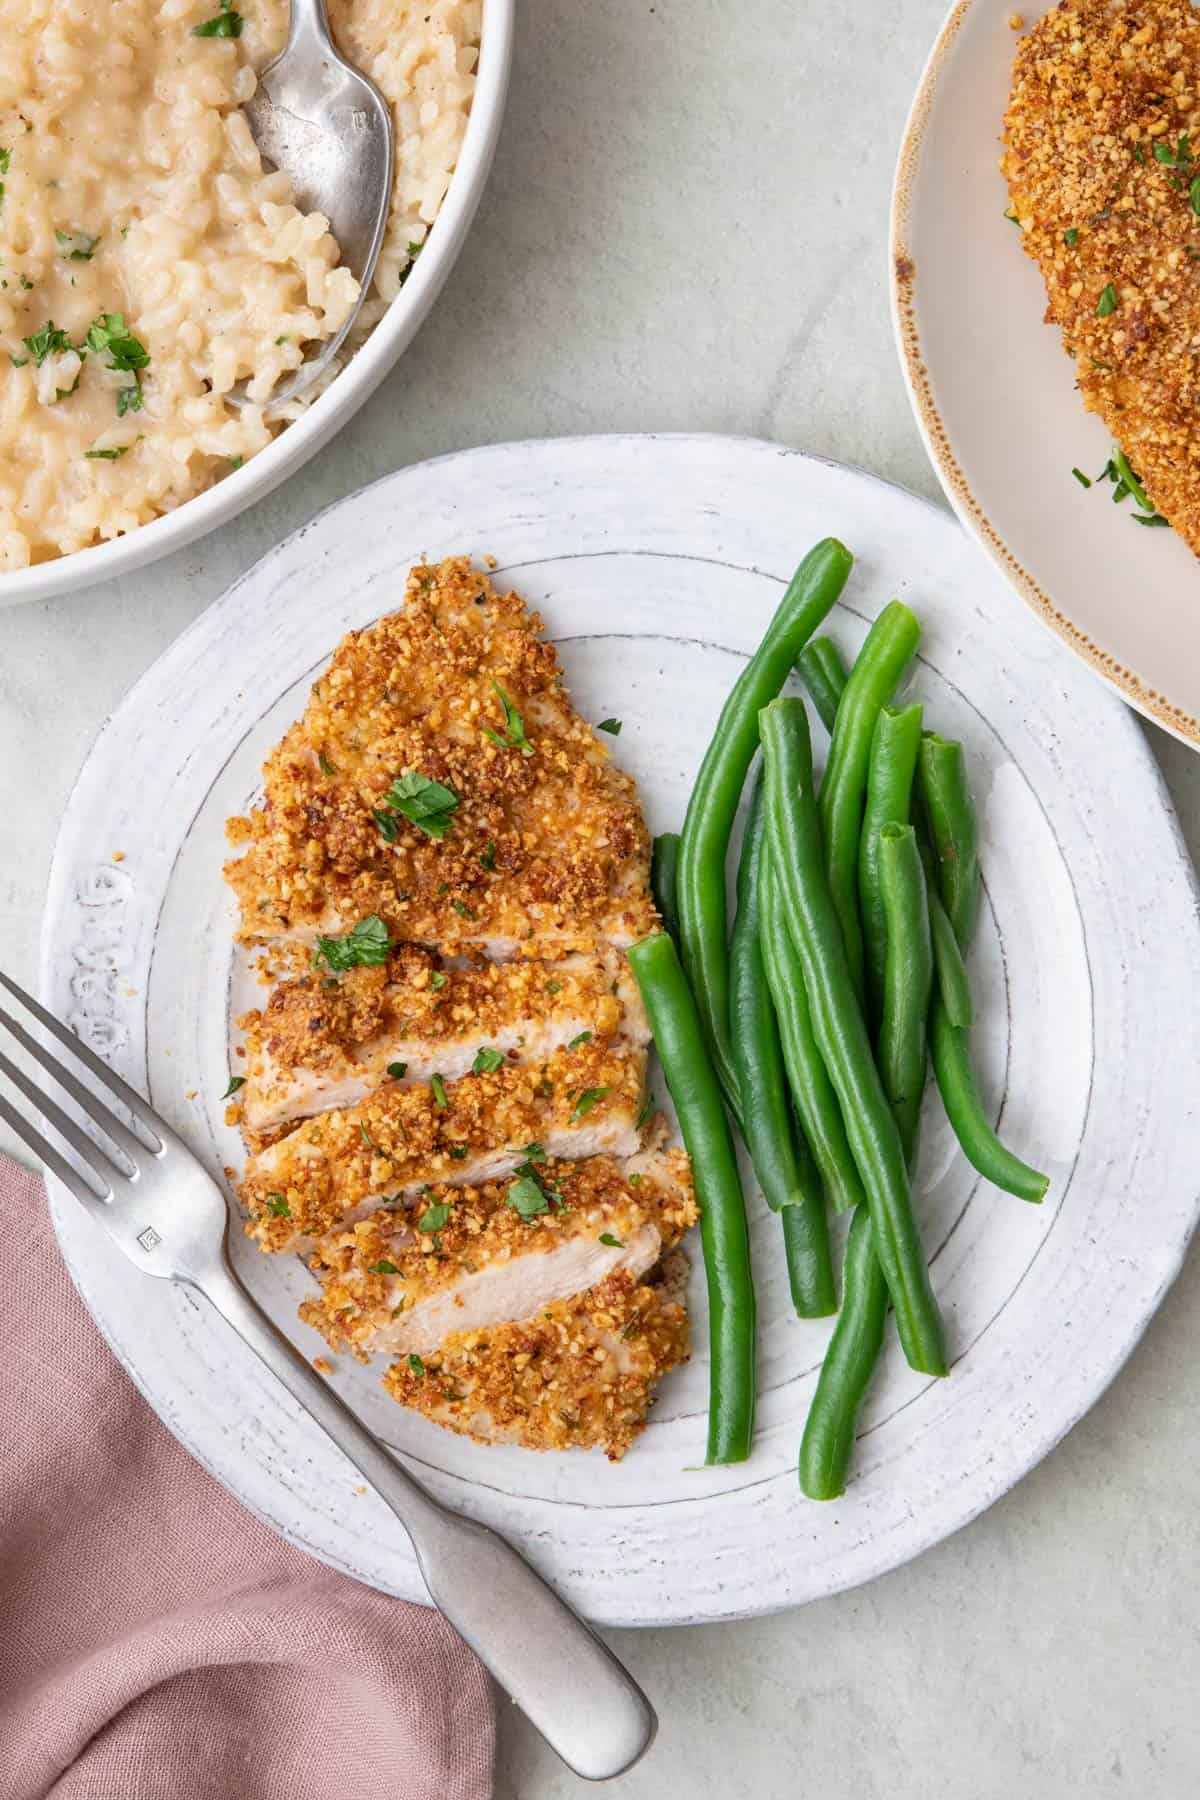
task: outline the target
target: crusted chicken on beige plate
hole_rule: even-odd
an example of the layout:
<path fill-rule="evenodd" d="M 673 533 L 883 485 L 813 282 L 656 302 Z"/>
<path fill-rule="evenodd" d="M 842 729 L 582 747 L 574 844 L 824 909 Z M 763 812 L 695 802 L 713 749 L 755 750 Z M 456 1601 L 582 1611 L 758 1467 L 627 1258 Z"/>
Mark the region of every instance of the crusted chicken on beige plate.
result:
<path fill-rule="evenodd" d="M 337 1351 L 399 1358 L 384 1379 L 394 1398 L 457 1431 L 537 1448 L 599 1445 L 619 1457 L 643 1424 L 658 1378 L 688 1354 L 679 1264 L 667 1282 L 662 1262 L 697 1216 L 688 1161 L 650 1121 L 646 1084 L 648 1025 L 623 949 L 657 922 L 649 885 L 649 839 L 632 780 L 613 766 L 606 741 L 571 708 L 556 651 L 517 595 L 500 592 L 464 557 L 412 570 L 402 610 L 342 641 L 302 714 L 267 761 L 262 804 L 228 828 L 239 853 L 226 867 L 240 910 L 239 936 L 272 992 L 241 1020 L 245 1072 L 235 1107 L 250 1153 L 238 1187 L 248 1231 L 263 1251 L 308 1253 L 320 1288 L 301 1311 Z"/>

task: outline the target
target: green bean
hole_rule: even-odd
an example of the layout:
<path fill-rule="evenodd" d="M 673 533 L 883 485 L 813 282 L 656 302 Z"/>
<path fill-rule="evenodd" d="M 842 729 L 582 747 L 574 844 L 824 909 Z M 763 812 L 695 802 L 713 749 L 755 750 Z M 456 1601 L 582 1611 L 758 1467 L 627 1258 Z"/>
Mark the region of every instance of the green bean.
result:
<path fill-rule="evenodd" d="M 865 1200 L 862 1182 L 850 1151 L 840 1107 L 815 1041 L 801 966 L 784 918 L 777 874 L 767 843 L 760 873 L 760 925 L 763 959 L 774 1004 L 793 1101 L 834 1211 L 847 1211 Z"/>
<path fill-rule="evenodd" d="M 858 889 L 865 951 L 868 994 L 877 1013 L 882 998 L 888 937 L 879 877 L 879 833 L 888 822 L 905 823 L 910 820 L 913 785 L 921 739 L 923 708 L 916 704 L 900 709 L 884 706 L 877 717 L 870 748 L 865 805 L 859 846 Z"/>
<path fill-rule="evenodd" d="M 933 957 L 924 872 L 914 830 L 911 825 L 885 824 L 880 831 L 878 875 L 886 922 L 886 952 L 882 1010 L 877 1055 L 882 1082 L 895 1115 L 907 1161 L 911 1163 L 928 1063 L 927 1034 L 933 979 Z"/>
<path fill-rule="evenodd" d="M 849 1142 L 867 1195 L 877 1250 L 895 1311 L 902 1346 L 911 1366 L 928 1374 L 943 1374 L 946 1367 L 942 1327 L 915 1223 L 901 1138 L 877 1069 L 853 983 L 842 930 L 825 874 L 813 784 L 811 745 L 803 702 L 781 698 L 764 709 L 759 722 L 766 772 L 767 827 L 773 862 L 779 874 L 786 921 L 800 958 L 811 1013 L 814 1036 L 840 1104 Z M 851 690 L 849 684 L 839 711 L 839 728 Z"/>
<path fill-rule="evenodd" d="M 980 882 L 977 851 L 977 828 L 961 744 L 929 733 L 923 740 L 919 766 L 919 785 L 934 837 L 935 865 L 942 898 L 959 946 L 965 946 L 978 909 Z M 1040 1203 L 1048 1189 L 1048 1177 L 1030 1167 L 1003 1145 L 985 1114 L 970 1057 L 966 1027 L 953 1023 L 953 989 L 949 997 L 939 992 L 931 1009 L 930 1040 L 934 1072 L 946 1112 L 963 1152 L 979 1173 L 999 1187 L 1028 1202 Z"/>
<path fill-rule="evenodd" d="M 742 1130 L 763 1195 L 772 1210 L 785 1212 L 784 1233 L 791 1285 L 797 1312 L 803 1317 L 824 1317 L 836 1311 L 836 1297 L 823 1191 L 810 1157 L 799 1154 L 778 1030 L 767 984 L 760 945 L 759 872 L 765 841 L 763 825 L 763 786 L 761 775 L 755 786 L 738 872 L 738 905 L 730 949 L 730 1023 L 734 1064 L 739 1083 Z"/>
<path fill-rule="evenodd" d="M 680 838 L 677 833 L 662 833 L 654 839 L 651 866 L 651 884 L 656 906 L 665 929 L 678 945 L 679 935 L 676 889 Z"/>
<path fill-rule="evenodd" d="M 854 1212 L 844 1258 L 842 1305 L 823 1363 L 805 1424 L 799 1456 L 799 1479 L 803 1493 L 814 1500 L 832 1500 L 845 1492 L 847 1469 L 854 1441 L 857 1418 L 882 1348 L 889 1294 L 876 1253 L 870 1211 L 864 1206 Z"/>
<path fill-rule="evenodd" d="M 970 1058 L 966 1033 L 952 1024 L 945 1005 L 939 996 L 934 1002 L 931 1014 L 930 1041 L 935 1076 L 946 1112 L 965 1155 L 981 1176 L 1023 1201 L 1041 1203 L 1049 1184 L 1048 1177 L 1030 1167 L 1003 1145 L 985 1114 Z"/>
<path fill-rule="evenodd" d="M 976 920 L 980 889 L 976 819 L 966 773 L 965 757 L 961 743 L 929 732 L 923 736 L 919 759 L 920 789 L 932 838 L 941 896 L 960 945 L 964 948 Z"/>
<path fill-rule="evenodd" d="M 835 539 L 825 539 L 813 548 L 798 567 L 759 646 L 730 693 L 700 768 L 685 819 L 678 862 L 677 895 L 680 952 L 726 1100 L 736 1109 L 737 1087 L 729 1044 L 725 860 L 745 777 L 758 745 L 758 711 L 779 692 L 802 647 L 839 597 L 852 565 L 852 555 Z"/>
<path fill-rule="evenodd" d="M 877 1055 L 882 1083 L 897 1123 L 907 1164 L 912 1162 L 926 1067 L 926 1027 L 933 973 L 932 950 L 925 900 L 925 875 L 913 827 L 888 823 L 881 830 L 879 877 L 887 934 L 882 1021 Z M 802 1438 L 798 1472 L 803 1493 L 816 1500 L 832 1499 L 844 1492 L 857 1418 L 882 1346 L 887 1307 L 887 1289 L 876 1253 L 874 1230 L 867 1207 L 855 1212 L 844 1258 L 842 1308 L 824 1360 Z"/>
<path fill-rule="evenodd" d="M 798 658 L 796 667 L 825 729 L 832 735 L 838 704 L 846 683 L 847 676 L 839 651 L 831 639 L 823 636 L 811 641 Z"/>
<path fill-rule="evenodd" d="M 649 1017 L 658 1052 L 691 1160 L 701 1218 L 701 1238 L 709 1298 L 710 1380 L 707 1463 L 722 1464 L 744 1460 L 750 1453 L 753 1427 L 755 1307 L 745 1209 L 732 1138 L 718 1082 L 704 1044 L 698 1010 L 672 941 L 666 933 L 656 933 L 635 943 L 627 953 Z"/>
<path fill-rule="evenodd" d="M 932 850 L 919 824 L 916 831 L 926 878 L 926 890 L 937 988 L 953 1025 L 968 1029 L 974 1021 L 974 1010 L 965 963 L 953 928 L 938 891 L 936 870 Z"/>
<path fill-rule="evenodd" d="M 875 622 L 850 673 L 839 706 L 819 799 L 820 824 L 830 891 L 842 929 L 852 981 L 860 1000 L 864 997 L 864 949 L 858 909 L 858 860 L 871 742 L 880 709 L 890 700 L 918 646 L 920 627 L 912 611 L 896 600 L 885 607 Z"/>

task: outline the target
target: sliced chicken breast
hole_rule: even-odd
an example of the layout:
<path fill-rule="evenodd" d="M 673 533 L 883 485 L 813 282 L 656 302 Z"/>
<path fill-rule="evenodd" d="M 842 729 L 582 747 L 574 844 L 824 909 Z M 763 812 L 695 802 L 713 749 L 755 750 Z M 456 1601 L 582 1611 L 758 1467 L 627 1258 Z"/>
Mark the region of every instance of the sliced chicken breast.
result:
<path fill-rule="evenodd" d="M 367 916 L 380 915 L 393 938 L 506 958 L 529 950 L 546 959 L 604 942 L 624 947 L 653 926 L 655 915 L 649 889 L 649 840 L 632 780 L 612 766 L 605 743 L 569 704 L 556 651 L 541 635 L 541 622 L 514 593 L 498 593 L 465 557 L 411 570 L 404 610 L 344 639 L 313 691 L 302 719 L 287 733 L 264 767 L 264 801 L 248 817 L 230 821 L 230 840 L 244 851 L 225 869 L 241 909 L 241 936 L 249 942 L 343 934 Z"/>
<path fill-rule="evenodd" d="M 630 1157 L 640 1148 L 646 1065 L 645 1050 L 591 1040 L 573 1049 L 557 1050 L 541 1064 L 503 1067 L 449 1082 L 436 1073 L 428 1084 L 414 1087 L 391 1081 L 354 1107 L 322 1113 L 250 1158 L 239 1190 L 249 1234 L 267 1251 L 303 1250 L 327 1232 L 364 1218 L 390 1202 L 405 1201 L 426 1184 L 476 1185 L 506 1176 L 530 1156 L 530 1144 L 537 1144 L 547 1156 L 575 1159 L 601 1153 Z"/>
<path fill-rule="evenodd" d="M 554 1303 L 522 1322 L 457 1332 L 426 1358 L 413 1352 L 396 1361 L 384 1375 L 384 1385 L 396 1400 L 448 1428 L 488 1443 L 505 1442 L 540 1451 L 601 1447 L 614 1462 L 622 1456 L 644 1426 L 658 1380 L 688 1356 L 688 1319 L 681 1297 L 687 1260 L 676 1250 L 664 1266 L 662 1281 L 641 1285 L 628 1269 L 618 1269 L 587 1293 Z"/>
<path fill-rule="evenodd" d="M 526 1161 L 510 1180 L 472 1188 L 432 1187 L 413 1210 L 399 1217 L 385 1211 L 321 1241 L 311 1263 L 322 1292 L 304 1305 L 300 1316 L 323 1333 L 334 1349 L 348 1349 L 361 1358 L 375 1353 L 428 1355 L 451 1335 L 531 1317 L 550 1305 L 593 1288 L 620 1270 L 639 1280 L 697 1217 L 688 1158 L 681 1150 L 657 1151 L 624 1165 L 607 1156 L 580 1162 Z"/>
<path fill-rule="evenodd" d="M 246 1081 L 241 1097 L 243 1126 L 252 1145 L 294 1120 L 354 1105 L 383 1083 L 427 1084 L 436 1071 L 449 1082 L 502 1060 L 517 1065 L 541 1064 L 558 1049 L 591 1041 L 645 1046 L 649 1040 L 648 1021 L 625 957 L 615 952 L 547 964 L 527 962 L 445 969 L 431 952 L 413 945 L 396 946 L 381 966 L 354 967 L 337 979 L 315 969 L 276 987 L 264 1009 L 246 1015 L 238 1022 L 246 1032 Z"/>

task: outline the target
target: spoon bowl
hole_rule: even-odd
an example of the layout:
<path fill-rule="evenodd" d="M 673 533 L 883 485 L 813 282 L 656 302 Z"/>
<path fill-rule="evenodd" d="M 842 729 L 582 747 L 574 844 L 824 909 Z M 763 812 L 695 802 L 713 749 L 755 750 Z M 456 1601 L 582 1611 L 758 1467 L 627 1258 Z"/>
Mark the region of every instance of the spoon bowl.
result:
<path fill-rule="evenodd" d="M 299 209 L 324 214 L 341 251 L 341 261 L 359 283 L 359 299 L 338 331 L 271 393 L 266 404 L 273 408 L 305 391 L 326 368 L 351 331 L 368 292 L 384 238 L 391 203 L 394 156 L 393 125 L 390 106 L 375 84 L 343 57 L 333 43 L 324 0 L 291 0 L 288 42 L 280 55 L 262 71 L 256 91 L 243 110 L 263 160 L 288 176 Z M 237 404 L 248 404 L 247 382 L 240 382 L 228 396 Z"/>

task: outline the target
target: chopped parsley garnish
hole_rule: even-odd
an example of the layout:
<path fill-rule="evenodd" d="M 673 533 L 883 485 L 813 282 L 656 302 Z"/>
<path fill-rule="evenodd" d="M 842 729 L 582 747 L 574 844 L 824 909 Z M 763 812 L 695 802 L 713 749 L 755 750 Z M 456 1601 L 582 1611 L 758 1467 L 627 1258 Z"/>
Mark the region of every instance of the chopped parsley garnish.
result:
<path fill-rule="evenodd" d="M 504 1053 L 494 1048 L 487 1046 L 482 1046 L 477 1052 L 472 1067 L 472 1073 L 477 1074 L 493 1072 L 503 1066 L 505 1059 Z"/>
<path fill-rule="evenodd" d="M 451 816 L 459 804 L 459 795 L 450 788 L 419 773 L 408 771 L 394 781 L 379 810 L 374 811 L 373 817 L 386 841 L 395 843 L 399 828 L 390 814 L 398 813 L 431 838 L 443 839 L 449 831 Z"/>
<path fill-rule="evenodd" d="M 629 1185 L 634 1186 L 640 1185 L 643 1176 L 639 1173 L 631 1173 L 628 1177 Z"/>
<path fill-rule="evenodd" d="M 540 1163 L 547 1160 L 544 1148 L 540 1142 L 533 1141 L 520 1148 L 520 1153 L 529 1163 Z"/>
<path fill-rule="evenodd" d="M 496 846 L 494 840 L 489 840 L 479 858 L 480 866 L 488 872 L 494 871 L 496 864 Z"/>
<path fill-rule="evenodd" d="M 381 834 L 386 842 L 393 844 L 397 841 L 399 828 L 394 815 L 390 812 L 380 809 L 372 809 L 372 816 Z"/>
<path fill-rule="evenodd" d="M 117 460 L 121 457 L 133 446 L 130 442 L 122 445 L 108 448 L 93 449 L 84 453 L 85 459 L 113 461 Z"/>
<path fill-rule="evenodd" d="M 606 1231 L 600 1234 L 598 1241 L 605 1246 L 623 1248 L 625 1247 L 625 1242 L 611 1233 Z"/>
<path fill-rule="evenodd" d="M 5 175 L 9 172 L 11 157 L 11 151 L 7 148 L 0 147 L 0 175 Z"/>
<path fill-rule="evenodd" d="M 221 1098 L 227 1099 L 234 1095 L 245 1083 L 246 1078 L 239 1076 L 231 1076 L 228 1085 Z"/>
<path fill-rule="evenodd" d="M 1064 242 L 1070 247 L 1074 246 L 1077 241 L 1078 235 L 1078 231 L 1076 227 L 1072 227 L 1063 232 Z"/>
<path fill-rule="evenodd" d="M 398 1080 L 403 1079 L 407 1072 L 407 1063 L 396 1061 L 388 1064 L 386 1072 L 391 1077 Z"/>
<path fill-rule="evenodd" d="M 282 1217 L 291 1217 L 290 1207 L 286 1199 L 281 1193 L 272 1192 L 267 1194 L 267 1205 L 269 1213 L 273 1216 Z"/>
<path fill-rule="evenodd" d="M 439 1233 L 448 1223 L 451 1213 L 451 1206 L 447 1201 L 429 1206 L 417 1221 L 417 1227 L 420 1232 L 432 1235 Z"/>
<path fill-rule="evenodd" d="M 1169 526 L 1169 520 L 1155 509 L 1140 478 L 1133 469 L 1119 445 L 1114 444 L 1111 455 L 1104 468 L 1095 479 L 1096 484 L 1109 480 L 1113 485 L 1112 501 L 1118 505 L 1131 495 L 1139 511 L 1130 515 L 1136 523 L 1152 526 Z M 1078 470 L 1072 471 L 1086 486 L 1094 485 Z"/>
<path fill-rule="evenodd" d="M 622 728 L 622 720 L 614 718 L 608 718 L 598 723 L 597 729 L 614 736 L 619 736 Z"/>
<path fill-rule="evenodd" d="M 550 1201 L 531 1169 L 528 1173 L 522 1174 L 510 1184 L 506 1196 L 506 1204 L 513 1208 L 522 1218 L 528 1220 L 550 1211 Z"/>
<path fill-rule="evenodd" d="M 1186 172 L 1193 160 L 1189 140 L 1189 134 L 1185 133 L 1180 137 L 1174 150 L 1161 138 L 1154 143 L 1153 154 L 1156 161 L 1171 168 Z"/>
<path fill-rule="evenodd" d="M 591 1041 L 593 1034 L 590 1030 L 584 1030 L 577 1034 L 567 1045 L 568 1050 L 574 1050 Z"/>
<path fill-rule="evenodd" d="M 1092 487 L 1092 481 L 1077 467 L 1073 467 L 1071 472 L 1076 480 L 1086 489 Z"/>
<path fill-rule="evenodd" d="M 99 234 L 93 235 L 80 231 L 71 232 L 58 229 L 55 234 L 60 256 L 67 260 L 86 261 L 91 259 L 100 240 Z"/>
<path fill-rule="evenodd" d="M 465 1159 L 467 1155 L 467 1146 L 455 1146 L 450 1148 L 448 1154 L 452 1160 L 460 1161 Z"/>
<path fill-rule="evenodd" d="M 407 1357 L 407 1365 L 411 1373 L 420 1378 L 424 1378 L 426 1371 L 422 1358 L 417 1353 L 410 1353 Z"/>
<path fill-rule="evenodd" d="M 545 990 L 549 995 L 554 995 L 560 992 L 562 986 L 561 982 L 552 979 L 546 982 Z"/>
<path fill-rule="evenodd" d="M 128 332 L 124 315 L 117 312 L 98 315 L 89 327 L 85 341 L 88 349 L 98 353 L 107 351 L 110 356 L 109 368 L 135 372 L 145 367 L 150 361 L 149 353 L 137 337 Z"/>
<path fill-rule="evenodd" d="M 73 348 L 68 334 L 49 320 L 41 330 L 22 340 L 34 359 L 35 366 L 40 369 L 48 356 L 65 353 Z"/>
<path fill-rule="evenodd" d="M 1190 206 L 1193 213 L 1200 217 L 1200 176 L 1196 176 L 1190 184 L 1189 193 Z"/>
<path fill-rule="evenodd" d="M 461 899 L 455 898 L 451 902 L 453 910 L 460 916 L 472 921 L 476 920 L 477 916 Z"/>
<path fill-rule="evenodd" d="M 533 755 L 533 745 L 527 740 L 523 717 L 497 682 L 493 679 L 491 684 L 502 705 L 504 716 L 504 731 L 502 735 L 490 727 L 483 727 L 483 735 L 503 749 L 510 748 L 518 750 L 525 756 Z"/>
<path fill-rule="evenodd" d="M 235 472 L 241 468 L 244 464 L 245 458 L 243 454 L 238 454 L 228 458 L 229 467 L 231 472 Z"/>
<path fill-rule="evenodd" d="M 1020 222 L 1019 218 L 1014 212 L 1005 210 L 1004 217 L 1010 222 L 1019 226 Z"/>
<path fill-rule="evenodd" d="M 374 1151 L 376 1148 L 364 1123 L 360 1121 L 358 1127 L 361 1139 L 364 1146 Z"/>
<path fill-rule="evenodd" d="M 386 963 L 391 944 L 386 926 L 378 915 L 371 915 L 356 924 L 348 933 L 338 936 L 321 936 L 317 938 L 312 958 L 315 968 L 324 965 L 332 971 L 345 971 L 357 966 L 376 967 Z"/>
<path fill-rule="evenodd" d="M 232 0 L 218 0 L 219 8 L 217 14 L 200 24 L 192 28 L 191 35 L 201 38 L 239 38 L 244 27 L 244 19 L 233 7 Z"/>
<path fill-rule="evenodd" d="M 1105 318 L 1111 315 L 1117 309 L 1118 301 L 1116 290 L 1114 284 L 1110 283 L 1103 288 L 1096 307 L 1096 317 Z"/>
<path fill-rule="evenodd" d="M 447 985 L 448 977 L 446 973 L 441 971 L 433 971 L 430 976 L 430 986 L 436 991 L 441 991 Z"/>
<path fill-rule="evenodd" d="M 446 1109 L 448 1102 L 444 1080 L 441 1074 L 435 1072 L 431 1077 L 430 1084 L 436 1105 L 440 1109 Z"/>
<path fill-rule="evenodd" d="M 653 1106 L 653 1100 L 651 1094 L 647 1091 L 635 1121 L 635 1130 L 640 1131 L 649 1119 Z"/>
<path fill-rule="evenodd" d="M 117 389 L 116 402 L 117 417 L 123 417 L 132 412 L 140 412 L 143 407 L 143 391 L 139 382 L 136 379 L 131 383 Z"/>
<path fill-rule="evenodd" d="M 398 1266 L 388 1260 L 384 1259 L 376 1263 L 368 1265 L 368 1272 L 375 1274 L 388 1275 L 400 1274 Z"/>
<path fill-rule="evenodd" d="M 607 1086 L 583 1089 L 576 1101 L 572 1115 L 572 1122 L 580 1120 L 587 1115 L 598 1102 L 607 1096 L 610 1090 Z"/>
<path fill-rule="evenodd" d="M 327 778 L 332 777 L 336 772 L 336 768 L 323 750 L 319 755 L 319 765 L 322 775 Z"/>

